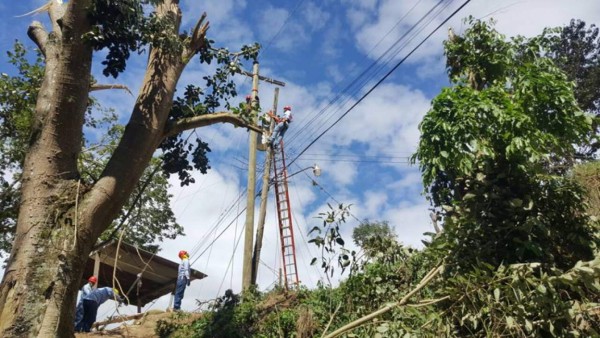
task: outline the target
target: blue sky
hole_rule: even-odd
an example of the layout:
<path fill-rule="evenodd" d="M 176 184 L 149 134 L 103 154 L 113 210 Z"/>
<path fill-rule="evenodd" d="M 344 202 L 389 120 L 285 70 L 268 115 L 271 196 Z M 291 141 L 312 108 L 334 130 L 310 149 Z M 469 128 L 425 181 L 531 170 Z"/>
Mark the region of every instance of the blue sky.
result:
<path fill-rule="evenodd" d="M 415 151 L 419 135 L 417 127 L 432 99 L 448 83 L 445 73 L 442 43 L 450 26 L 459 34 L 465 28 L 461 20 L 470 14 L 477 18 L 495 17 L 497 29 L 508 36 L 539 34 L 544 27 L 566 25 L 572 17 L 582 19 L 589 24 L 600 22 L 600 2 L 592 0 L 473 0 L 340 122 L 301 155 L 288 171 L 293 172 L 316 163 L 324 170 L 315 187 L 304 173 L 297 175 L 289 182 L 298 246 L 300 278 L 305 285 L 314 286 L 323 276 L 318 270 L 307 265 L 317 252 L 304 243 L 303 235 L 318 222 L 314 218 L 328 202 L 352 204 L 352 212 L 358 219 L 387 220 L 395 227 L 399 240 L 409 245 L 419 246 L 423 232 L 432 230 L 427 203 L 422 195 L 421 179 L 417 167 L 407 165 L 407 157 Z M 340 93 L 415 24 L 439 2 L 432 0 L 310 0 L 278 1 L 212 0 L 202 1 L 182 0 L 183 27 L 191 27 L 202 12 L 206 11 L 211 25 L 208 36 L 234 52 L 242 45 L 257 41 L 264 46 L 260 56 L 261 74 L 287 82 L 280 94 L 279 106 L 292 105 L 295 119 L 286 136 L 286 152 L 292 159 L 339 117 L 394 64 L 403 57 L 463 1 L 444 1 L 435 8 L 439 11 L 428 26 L 419 25 L 400 45 L 405 47 L 378 64 L 350 92 Z M 176 261 L 176 251 L 185 248 L 196 253 L 192 258 L 193 267 L 210 275 L 206 280 L 192 283 L 182 307 L 192 310 L 195 306 L 194 298 L 213 299 L 229 288 L 239 291 L 241 283 L 241 242 L 232 256 L 244 222 L 243 216 L 236 222 L 232 216 L 244 207 L 234 203 L 246 187 L 247 131 L 226 126 L 213 126 L 197 130 L 198 135 L 210 144 L 212 170 L 206 175 L 195 174 L 198 183 L 181 189 L 176 179 L 172 179 L 173 209 L 178 220 L 185 228 L 187 236 L 164 244 L 162 254 Z M 44 1 L 0 2 L 3 15 L 0 25 L 0 49 L 6 52 L 17 38 L 33 48 L 26 35 L 27 26 L 33 20 L 46 21 L 45 15 L 16 17 L 40 6 Z M 276 280 L 275 271 L 280 267 L 273 203 L 269 208 L 259 283 L 262 289 L 268 289 Z M 104 78 L 99 74 L 101 55 L 97 55 L 94 72 L 100 83 L 123 83 L 137 93 L 143 76 L 146 55 L 133 57 L 124 73 L 117 80 Z M 134 98 L 121 91 L 94 93 L 104 105 L 115 108 L 125 124 Z M 193 62 L 182 76 L 180 85 L 191 83 L 202 85 L 202 76 L 211 69 Z M 261 83 L 259 93 L 264 111 L 269 109 L 273 97 L 273 86 Z M 249 91 L 250 81 L 240 76 L 237 80 L 243 98 Z M 0 72 L 15 73 L 7 64 L 6 53 L 0 54 Z M 349 242 L 351 230 L 358 222 L 352 218 L 342 230 Z M 207 244 L 228 225 L 232 224 L 209 250 Z M 165 308 L 169 298 L 164 296 L 153 307 Z"/>

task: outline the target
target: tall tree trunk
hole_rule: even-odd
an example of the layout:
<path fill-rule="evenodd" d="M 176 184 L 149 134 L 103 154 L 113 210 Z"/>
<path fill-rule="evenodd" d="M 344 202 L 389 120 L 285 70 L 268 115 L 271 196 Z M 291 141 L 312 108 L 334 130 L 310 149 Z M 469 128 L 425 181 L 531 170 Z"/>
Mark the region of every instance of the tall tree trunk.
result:
<path fill-rule="evenodd" d="M 86 186 L 79 181 L 77 162 L 82 146 L 82 130 L 88 99 L 93 48 L 82 39 L 82 35 L 90 30 L 87 13 L 92 0 L 71 0 L 64 4 L 54 0 L 48 2 L 53 31 L 48 35 L 40 24 L 34 22 L 27 32 L 46 57 L 46 70 L 36 107 L 34 128 L 23 170 L 21 201 L 14 243 L 0 288 L 0 337 L 72 337 L 75 301 L 84 266 L 93 246 L 100 235 L 117 215 L 134 189 L 156 149 L 165 137 L 174 135 L 184 130 L 219 123 L 229 123 L 261 132 L 259 128 L 230 113 L 207 114 L 167 124 L 177 83 L 187 63 L 204 45 L 208 23 L 203 24 L 205 13 L 200 19 L 190 36 L 182 36 L 183 50 L 179 53 L 154 47 L 150 53 L 145 76 L 129 122 L 122 138 L 99 180 L 92 186 Z M 178 36 L 181 15 L 177 0 L 163 0 L 156 8 L 157 17 L 173 19 L 172 36 Z"/>
<path fill-rule="evenodd" d="M 51 14 L 61 14 L 61 29 L 50 34 L 41 46 L 46 56 L 46 66 L 44 80 L 39 93 L 30 147 L 23 166 L 22 194 L 15 239 L 0 289 L 0 330 L 2 337 L 50 337 L 61 336 L 61 332 L 72 332 L 72 311 L 63 311 L 65 307 L 74 308 L 76 291 L 84 260 L 77 254 L 81 252 L 81 243 L 76 243 L 74 223 L 75 216 L 71 208 L 75 204 L 78 181 L 77 160 L 81 149 L 83 117 L 87 106 L 92 54 L 92 47 L 81 39 L 82 33 L 90 29 L 85 12 L 91 1 L 72 0 L 68 2 L 66 12 L 61 8 L 55 7 Z"/>
<path fill-rule="evenodd" d="M 77 292 L 84 265 L 95 241 L 117 215 L 135 186 L 163 137 L 165 125 L 171 107 L 176 84 L 184 67 L 181 57 L 175 57 L 157 48 L 152 50 L 144 82 L 122 140 L 99 181 L 92 187 L 80 186 L 77 161 L 82 145 L 82 128 L 88 101 L 92 53 L 92 47 L 80 38 L 89 28 L 86 13 L 90 0 L 70 0 L 58 31 L 51 32 L 41 46 L 46 56 L 46 67 L 44 81 L 38 95 L 33 135 L 24 165 L 22 184 L 22 196 L 15 239 L 0 289 L 0 337 L 73 337 L 73 317 Z M 156 10 L 161 15 L 174 15 L 178 23 L 180 18 L 179 8 L 168 0 Z"/>

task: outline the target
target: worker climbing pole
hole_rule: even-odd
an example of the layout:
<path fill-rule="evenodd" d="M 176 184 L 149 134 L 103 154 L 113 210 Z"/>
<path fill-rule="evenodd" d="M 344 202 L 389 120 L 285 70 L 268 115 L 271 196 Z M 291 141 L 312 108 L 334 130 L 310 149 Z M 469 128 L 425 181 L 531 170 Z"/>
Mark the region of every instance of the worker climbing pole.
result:
<path fill-rule="evenodd" d="M 287 179 L 287 172 L 284 149 L 284 143 L 282 138 L 277 147 L 273 147 L 273 154 L 274 182 L 277 212 L 280 236 L 283 265 L 283 271 L 285 286 L 286 289 L 297 287 L 299 282 L 296 259 L 296 255 L 293 226 Z"/>

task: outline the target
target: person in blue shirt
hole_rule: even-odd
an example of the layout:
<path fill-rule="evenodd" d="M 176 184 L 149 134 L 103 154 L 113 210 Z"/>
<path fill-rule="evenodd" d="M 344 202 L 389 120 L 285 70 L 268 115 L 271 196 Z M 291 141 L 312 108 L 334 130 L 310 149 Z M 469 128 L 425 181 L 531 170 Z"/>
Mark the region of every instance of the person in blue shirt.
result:
<path fill-rule="evenodd" d="M 77 304 L 76 310 L 75 323 L 75 327 L 77 327 L 82 320 L 84 311 L 83 306 L 83 298 L 92 292 L 94 287 L 95 286 L 97 282 L 97 278 L 94 276 L 90 276 L 88 279 L 88 283 L 87 283 L 82 287 L 81 292 L 81 296 Z"/>
<path fill-rule="evenodd" d="M 83 306 L 84 312 L 82 321 L 78 325 L 75 329 L 76 332 L 90 332 L 93 324 L 96 321 L 97 311 L 100 305 L 107 301 L 107 300 L 112 299 L 120 303 L 124 300 L 119 296 L 119 290 L 108 287 L 103 287 L 92 291 L 92 292 L 83 298 Z"/>
<path fill-rule="evenodd" d="M 178 255 L 181 260 L 181 262 L 178 269 L 178 273 L 173 308 L 175 311 L 180 310 L 181 304 L 184 294 L 186 287 L 190 285 L 190 270 L 189 255 L 186 250 L 181 250 Z"/>

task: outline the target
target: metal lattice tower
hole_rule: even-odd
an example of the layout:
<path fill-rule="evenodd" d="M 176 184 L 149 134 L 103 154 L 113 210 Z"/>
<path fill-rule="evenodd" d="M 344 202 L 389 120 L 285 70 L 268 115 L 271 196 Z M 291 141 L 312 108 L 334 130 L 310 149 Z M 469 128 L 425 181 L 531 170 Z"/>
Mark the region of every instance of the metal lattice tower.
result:
<path fill-rule="evenodd" d="M 296 259 L 293 226 L 291 211 L 291 207 L 289 198 L 287 176 L 288 175 L 285 160 L 283 139 L 278 147 L 274 148 L 273 153 L 274 181 L 277 211 L 281 244 L 283 263 L 283 271 L 286 289 L 292 288 L 298 286 L 299 282 Z"/>

